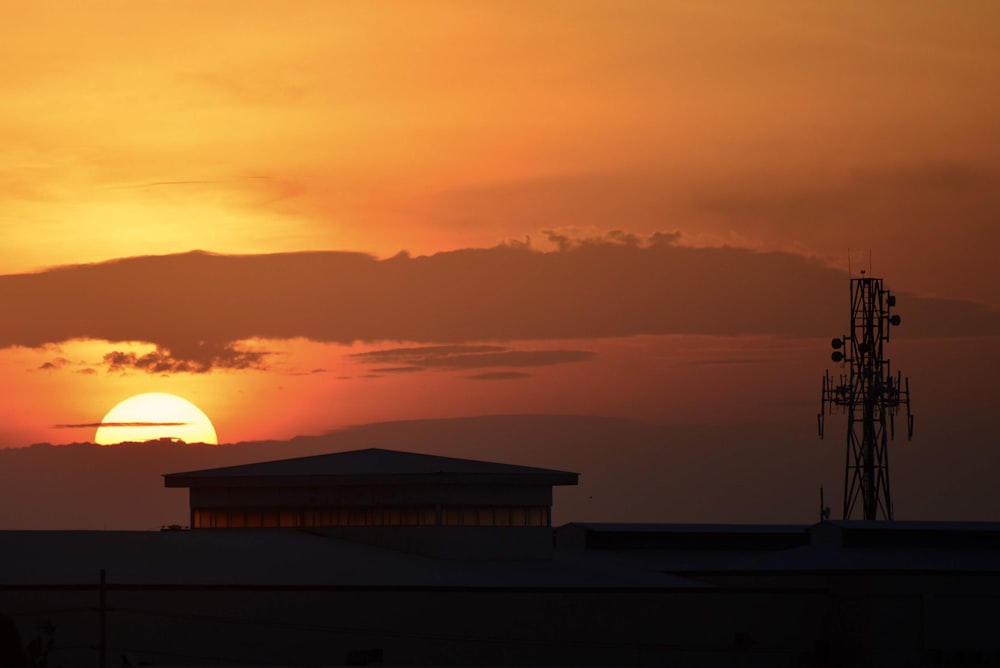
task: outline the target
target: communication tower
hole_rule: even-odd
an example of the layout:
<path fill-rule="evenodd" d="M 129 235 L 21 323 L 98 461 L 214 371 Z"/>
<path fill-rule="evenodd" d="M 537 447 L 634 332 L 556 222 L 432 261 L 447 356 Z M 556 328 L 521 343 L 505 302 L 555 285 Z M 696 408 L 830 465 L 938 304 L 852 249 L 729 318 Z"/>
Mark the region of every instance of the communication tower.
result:
<path fill-rule="evenodd" d="M 896 298 L 883 288 L 883 279 L 867 277 L 861 270 L 861 278 L 851 278 L 851 334 L 832 339 L 832 360 L 845 368 L 835 383 L 828 370 L 823 377 L 821 410 L 818 416 L 819 436 L 823 439 L 825 415 L 833 412 L 835 407 L 844 409 L 847 414 L 847 442 L 843 505 L 843 519 L 850 519 L 860 505 L 861 519 L 894 519 L 889 480 L 888 440 L 894 438 L 894 419 L 900 408 L 905 406 L 907 439 L 912 438 L 913 417 L 910 411 L 908 378 L 892 375 L 889 360 L 884 357 L 884 344 L 889 341 L 891 328 L 900 324 L 900 316 L 890 313 L 896 302 Z"/>

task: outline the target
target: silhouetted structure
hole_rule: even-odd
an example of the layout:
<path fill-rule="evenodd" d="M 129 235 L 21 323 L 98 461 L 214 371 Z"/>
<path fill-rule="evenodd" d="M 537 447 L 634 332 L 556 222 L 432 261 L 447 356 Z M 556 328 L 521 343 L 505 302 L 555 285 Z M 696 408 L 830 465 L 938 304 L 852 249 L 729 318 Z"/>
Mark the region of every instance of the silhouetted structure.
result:
<path fill-rule="evenodd" d="M 1000 665 L 1000 637 L 991 628 L 1000 611 L 1000 523 L 828 521 L 813 525 L 710 525 L 571 523 L 555 529 L 553 554 L 546 560 L 437 559 L 302 530 L 92 531 L 0 531 L 0 609 L 19 625 L 15 632 L 6 624 L 7 649 L 17 656 L 17 643 L 52 627 L 58 628 L 49 666 L 96 666 L 103 650 L 111 667 L 125 654 L 132 665 L 313 666 L 381 664 L 411 666 L 635 666 L 768 667 L 875 666 L 881 667 Z"/>
<path fill-rule="evenodd" d="M 541 559 L 551 556 L 551 510 L 553 485 L 577 485 L 578 474 L 556 470 L 372 448 L 361 450 L 164 475 L 166 487 L 189 487 L 192 529 L 248 529 L 273 528 L 306 529 L 346 539 L 439 557 Z"/>
<path fill-rule="evenodd" d="M 361 450 L 168 475 L 167 481 L 191 487 L 192 504 L 222 526 L 185 531 L 0 531 L 0 614 L 0 667 L 22 661 L 21 638 L 31 638 L 27 653 L 54 666 L 133 665 L 387 665 L 606 666 L 610 665 L 745 666 L 887 666 L 1000 664 L 1000 638 L 986 622 L 1000 616 L 1000 523 L 824 521 L 814 525 L 713 525 L 574 522 L 557 528 L 497 525 L 525 503 L 549 503 L 551 485 L 576 483 L 574 473 L 383 450 Z M 282 527 L 279 509 L 272 528 L 234 527 L 264 501 L 298 509 L 298 525 Z M 441 500 L 432 525 L 385 525 L 387 513 L 416 511 L 433 496 Z M 342 516 L 383 525 L 317 526 L 324 508 L 348 508 Z M 546 557 L 529 548 L 539 534 L 546 539 Z M 449 548 L 434 555 L 422 549 L 440 538 Z M 492 514 L 464 513 L 471 508 L 493 508 Z"/>
<path fill-rule="evenodd" d="M 821 410 L 818 417 L 820 439 L 824 434 L 824 415 L 835 406 L 845 408 L 847 413 L 847 445 L 843 508 L 843 519 L 850 519 L 861 499 L 862 520 L 893 519 L 894 514 L 890 491 L 887 441 L 894 436 L 894 416 L 902 405 L 907 411 L 907 437 L 912 437 L 913 418 L 909 410 L 909 383 L 898 374 L 893 378 L 889 360 L 884 357 L 884 343 L 889 340 L 891 327 L 900 325 L 900 317 L 889 313 L 895 305 L 895 297 L 883 288 L 883 279 L 866 277 L 863 270 L 861 278 L 851 278 L 851 334 L 832 339 L 832 360 L 848 367 L 848 373 L 842 373 L 836 385 L 828 371 L 823 378 Z"/>

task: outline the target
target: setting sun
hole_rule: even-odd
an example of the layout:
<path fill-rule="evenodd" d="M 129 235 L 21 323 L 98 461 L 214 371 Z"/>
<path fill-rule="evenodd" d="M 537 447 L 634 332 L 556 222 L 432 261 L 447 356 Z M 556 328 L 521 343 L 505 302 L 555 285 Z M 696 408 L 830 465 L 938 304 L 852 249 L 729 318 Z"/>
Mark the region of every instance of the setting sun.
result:
<path fill-rule="evenodd" d="M 190 401 L 169 393 L 147 393 L 134 396 L 119 403 L 105 415 L 95 435 L 95 444 L 110 445 L 128 442 L 142 442 L 161 439 L 176 439 L 189 443 L 218 444 L 217 434 L 209 418 Z"/>

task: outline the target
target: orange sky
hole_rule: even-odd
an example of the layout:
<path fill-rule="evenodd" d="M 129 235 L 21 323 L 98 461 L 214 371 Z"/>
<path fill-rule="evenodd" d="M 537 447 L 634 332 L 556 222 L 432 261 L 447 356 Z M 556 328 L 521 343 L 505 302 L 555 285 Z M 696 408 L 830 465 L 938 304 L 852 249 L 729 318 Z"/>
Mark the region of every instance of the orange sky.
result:
<path fill-rule="evenodd" d="M 801 3 L 772 1 L 742 4 L 658 1 L 638 2 L 527 3 L 407 2 L 57 2 L 0 4 L 5 31 L 0 50 L 3 251 L 0 260 L 6 272 L 141 254 L 192 250 L 247 253 L 313 249 L 352 249 L 389 256 L 402 249 L 423 253 L 540 235 L 541 230 L 681 230 L 687 243 L 788 249 L 842 261 L 847 248 L 873 250 L 885 269 L 926 291 L 937 287 L 906 265 L 934 261 L 954 269 L 981 255 L 990 224 L 981 205 L 996 177 L 1000 9 L 992 2 Z M 943 252 L 936 240 L 939 225 L 955 229 L 955 251 Z M 970 214 L 956 199 L 979 206 Z M 980 287 L 979 298 L 999 299 Z"/>
<path fill-rule="evenodd" d="M 222 441 L 288 437 L 369 421 L 502 413 L 552 413 L 620 416 L 665 423 L 813 420 L 829 339 L 847 322 L 847 250 L 855 270 L 870 262 L 918 319 L 893 359 L 949 411 L 938 424 L 965 420 L 1000 395 L 980 370 L 996 360 L 1000 175 L 1000 5 L 992 2 L 605 2 L 0 2 L 0 290 L 9 314 L 0 327 L 1 446 L 90 440 L 91 431 L 53 426 L 94 423 L 117 402 L 139 392 L 164 391 L 186 396 L 213 418 Z M 229 283 L 225 266 L 144 265 L 129 279 L 33 272 L 64 265 L 195 251 L 251 256 L 306 251 L 357 251 L 378 258 L 354 272 L 338 258 L 301 259 L 311 297 L 278 279 L 289 272 L 268 263 Z M 538 327 L 512 328 L 462 304 L 503 297 L 505 280 L 524 305 L 512 318 Z M 966 353 L 949 367 L 934 363 L 953 341 Z M 434 345 L 459 347 L 422 356 L 391 351 Z M 509 264 L 494 247 L 531 244 Z M 951 400 L 942 383 L 963 383 L 965 403 Z M 629 244 L 638 248 L 635 263 L 615 253 Z M 601 239 L 590 256 L 579 249 L 581 239 Z M 435 312 L 438 292 L 456 308 Z M 479 248 L 482 256 L 436 253 Z"/>

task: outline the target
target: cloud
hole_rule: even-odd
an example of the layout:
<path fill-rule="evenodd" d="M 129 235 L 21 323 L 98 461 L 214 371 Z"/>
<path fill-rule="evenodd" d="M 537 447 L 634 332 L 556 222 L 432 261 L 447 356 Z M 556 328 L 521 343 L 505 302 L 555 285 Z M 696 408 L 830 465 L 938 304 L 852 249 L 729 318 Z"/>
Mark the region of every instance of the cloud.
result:
<path fill-rule="evenodd" d="M 438 346 L 426 346 L 382 349 L 353 354 L 349 356 L 365 363 L 381 363 L 405 361 L 410 362 L 428 362 L 432 360 L 440 360 L 463 355 L 501 352 L 507 350 L 504 346 L 492 345 L 440 345 Z"/>
<path fill-rule="evenodd" d="M 323 343 L 407 341 L 443 346 L 372 354 L 379 365 L 451 368 L 520 367 L 579 361 L 592 355 L 586 351 L 510 350 L 498 343 L 483 347 L 476 342 L 598 338 L 650 334 L 829 336 L 841 333 L 845 325 L 847 275 L 818 261 L 787 253 L 765 253 L 733 248 L 689 248 L 670 243 L 671 233 L 662 244 L 651 238 L 635 246 L 627 234 L 612 240 L 568 240 L 564 251 L 543 252 L 524 247 L 468 249 L 415 257 L 399 255 L 382 261 L 360 253 L 320 252 L 227 256 L 196 252 L 64 267 L 28 274 L 0 276 L 0 299 L 6 314 L 0 325 L 0 347 L 38 347 L 78 339 L 151 343 L 157 350 L 141 355 L 117 349 L 110 350 L 104 364 L 111 371 L 137 370 L 158 373 L 264 368 L 268 353 L 242 349 L 240 342 L 252 339 L 306 339 Z M 898 307 L 906 337 L 1000 335 L 1000 314 L 972 301 L 902 295 Z"/>
<path fill-rule="evenodd" d="M 158 373 L 205 373 L 214 369 L 263 369 L 266 353 L 236 350 L 232 345 L 214 346 L 213 350 L 202 344 L 187 352 L 187 356 L 175 357 L 170 350 L 159 348 L 152 352 L 142 355 L 131 352 L 113 351 L 104 355 L 103 360 L 108 372 L 119 372 L 129 370 L 140 370 L 151 374 Z"/>
<path fill-rule="evenodd" d="M 567 350 L 534 350 L 530 351 L 516 350 L 494 345 L 432 346 L 384 349 L 354 354 L 350 356 L 364 363 L 408 362 L 408 366 L 374 369 L 379 372 L 410 372 L 428 368 L 461 369 L 504 367 L 534 367 L 590 360 L 596 354 L 589 351 Z"/>
<path fill-rule="evenodd" d="M 57 429 L 96 428 L 104 426 L 105 427 L 161 427 L 186 426 L 192 423 L 184 422 L 161 422 L 139 421 L 137 422 L 104 422 L 90 423 L 68 424 L 56 424 L 51 426 Z"/>
<path fill-rule="evenodd" d="M 753 365 L 773 363 L 778 360 L 774 358 L 720 358 L 716 359 L 685 360 L 677 363 L 682 366 L 720 366 L 743 365 Z"/>
<path fill-rule="evenodd" d="M 511 380 L 531 377 L 531 374 L 520 372 L 485 372 L 467 376 L 465 377 L 472 380 Z"/>
<path fill-rule="evenodd" d="M 37 370 L 57 370 L 62 368 L 71 361 L 63 357 L 59 357 L 46 362 L 39 366 Z"/>
<path fill-rule="evenodd" d="M 587 235 L 571 234 L 565 231 L 548 229 L 541 231 L 548 242 L 555 245 L 560 252 L 564 252 L 586 246 L 616 245 L 632 247 L 671 245 L 676 244 L 681 236 L 681 232 L 657 232 L 647 238 L 643 238 L 636 234 L 620 230 L 612 230 L 602 235 Z"/>
<path fill-rule="evenodd" d="M 1000 207 L 997 190 L 1000 185 L 1000 168 L 953 162 L 923 162 L 877 168 L 855 169 L 833 179 L 799 180 L 790 178 L 748 179 L 733 183 L 725 190 L 717 189 L 710 193 L 692 193 L 692 201 L 705 210 L 723 214 L 729 219 L 749 223 L 768 221 L 769 225 L 784 228 L 801 225 L 803 220 L 827 223 L 821 227 L 833 233 L 863 228 L 877 210 L 883 218 L 878 228 L 884 233 L 931 231 L 922 224 L 950 210 L 953 216 L 959 208 L 963 214 L 962 226 L 980 227 L 995 219 Z M 915 225 L 914 216 L 922 223 Z"/>
<path fill-rule="evenodd" d="M 684 236 L 662 241 L 698 246 L 732 245 L 793 252 L 833 260 L 846 270 L 846 249 L 873 250 L 874 259 L 885 275 L 917 293 L 963 295 L 1000 306 L 1000 279 L 991 257 L 997 244 L 996 222 L 1000 216 L 1000 163 L 980 151 L 970 154 L 948 149 L 949 159 L 916 154 L 910 159 L 892 159 L 885 152 L 822 163 L 787 163 L 787 155 L 775 160 L 756 158 L 751 166 L 732 163 L 682 169 L 671 163 L 652 163 L 626 170 L 567 173 L 444 190 L 415 207 L 437 225 L 464 232 L 471 222 L 516 238 L 526 231 L 547 230 L 541 239 L 565 250 L 583 236 L 601 238 L 607 229 L 623 228 L 636 235 L 656 235 L 656 230 L 675 229 Z"/>

